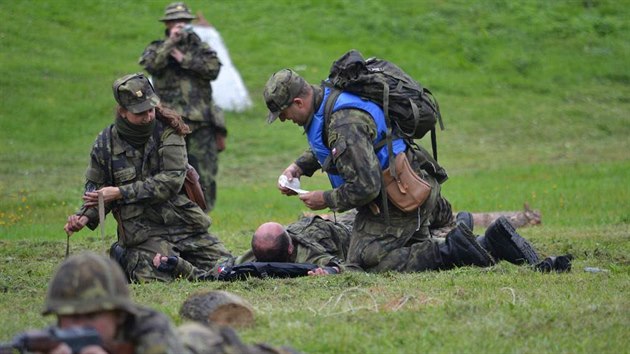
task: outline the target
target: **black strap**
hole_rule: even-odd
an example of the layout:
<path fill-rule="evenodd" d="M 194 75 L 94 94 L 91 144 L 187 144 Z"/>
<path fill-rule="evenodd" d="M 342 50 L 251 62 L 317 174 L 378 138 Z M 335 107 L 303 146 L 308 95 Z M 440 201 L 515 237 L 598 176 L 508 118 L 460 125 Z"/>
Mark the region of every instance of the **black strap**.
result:
<path fill-rule="evenodd" d="M 436 132 L 435 128 L 432 128 L 431 131 L 431 142 L 432 146 L 433 156 L 436 162 L 437 162 L 438 158 L 437 149 Z"/>
<path fill-rule="evenodd" d="M 114 186 L 113 171 L 113 163 L 112 154 L 113 148 L 112 137 L 112 133 L 113 125 L 111 125 L 106 129 L 104 131 L 102 137 L 102 150 L 103 152 L 101 158 L 105 163 L 104 167 L 106 171 L 106 178 L 108 178 L 106 185 L 110 186 Z"/>

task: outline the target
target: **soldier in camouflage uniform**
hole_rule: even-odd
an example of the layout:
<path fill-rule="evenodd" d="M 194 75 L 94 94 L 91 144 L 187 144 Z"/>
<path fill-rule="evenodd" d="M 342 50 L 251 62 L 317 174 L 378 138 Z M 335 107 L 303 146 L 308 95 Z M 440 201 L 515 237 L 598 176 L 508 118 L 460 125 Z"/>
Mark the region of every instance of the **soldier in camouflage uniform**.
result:
<path fill-rule="evenodd" d="M 352 227 L 351 222 L 337 223 L 317 216 L 312 217 L 304 217 L 286 227 L 274 222 L 265 223 L 259 226 L 252 238 L 252 249 L 236 259 L 237 264 L 250 261 L 273 262 L 312 263 L 321 267 L 312 274 L 336 274 L 345 270 L 344 260 L 348 249 Z"/>
<path fill-rule="evenodd" d="M 333 186 L 332 190 L 303 193 L 298 196 L 308 208 L 315 210 L 329 208 L 335 211 L 344 211 L 356 207 L 358 212 L 354 224 L 346 260 L 347 267 L 373 272 L 394 270 L 408 272 L 450 268 L 455 266 L 470 265 L 486 266 L 494 264 L 494 260 L 476 241 L 470 229 L 461 224 L 452 231 L 442 244 L 430 238 L 429 229 L 430 218 L 440 198 L 440 182 L 446 180 L 446 173 L 430 156 L 426 151 L 405 141 L 394 141 L 395 146 L 406 154 L 414 171 L 432 186 L 431 194 L 421 207 L 410 213 L 403 212 L 388 201 L 389 218 L 384 215 L 381 194 L 382 170 L 387 167 L 387 161 L 382 161 L 383 154 L 375 146 L 383 136 L 376 119 L 384 119 L 382 109 L 374 104 L 347 93 L 344 98 L 349 104 L 338 109 L 339 100 L 335 103 L 330 119 L 325 122 L 323 118 L 325 103 L 331 89 L 321 86 L 310 85 L 294 71 L 285 68 L 271 76 L 264 89 L 264 99 L 270 111 L 267 121 L 271 124 L 278 116 L 281 121 L 289 120 L 305 129 L 310 148 L 282 172 L 289 180 L 311 175 L 324 165 Z M 282 194 L 293 195 L 297 193 L 278 184 Z M 356 108 L 359 104 L 363 105 L 362 109 Z"/>
<path fill-rule="evenodd" d="M 53 314 L 57 316 L 57 326 L 63 329 L 71 327 L 93 327 L 99 334 L 104 346 L 84 347 L 80 353 L 126 353 L 184 354 L 219 353 L 241 353 L 245 354 L 270 353 L 295 353 L 291 348 L 274 348 L 265 344 L 245 345 L 231 328 L 208 326 L 191 322 L 175 328 L 167 316 L 154 310 L 134 303 L 130 298 L 126 280 L 119 266 L 111 259 L 92 253 L 86 252 L 69 258 L 62 263 L 51 280 L 45 302 L 44 315 Z M 63 342 L 47 353 L 71 353 L 70 348 Z"/>
<path fill-rule="evenodd" d="M 236 258 L 235 264 L 258 261 L 272 262 L 313 263 L 321 267 L 309 272 L 309 275 L 319 275 L 336 274 L 342 272 L 346 269 L 344 262 L 347 252 L 352 231 L 352 222 L 357 213 L 352 211 L 341 214 L 335 221 L 316 216 L 304 217 L 286 227 L 274 222 L 269 222 L 262 225 L 255 232 L 252 239 L 252 248 L 243 255 Z M 500 217 L 487 228 L 486 233 L 482 236 L 476 236 L 477 241 L 496 261 L 505 260 L 511 263 L 520 265 L 526 263 L 533 265 L 537 264 L 539 258 L 529 241 L 518 234 L 505 217 Z M 457 223 L 464 223 L 466 228 L 472 230 L 474 226 L 471 213 L 461 211 L 457 216 Z M 445 237 L 433 238 L 438 243 L 445 243 Z M 415 243 L 410 240 L 409 245 Z M 455 222 L 453 228 L 457 227 Z"/>
<path fill-rule="evenodd" d="M 105 212 L 112 212 L 118 223 L 119 245 L 115 245 L 114 249 L 122 249 L 117 256 L 131 281 L 157 280 L 166 281 L 174 279 L 171 274 L 157 270 L 152 264 L 155 253 L 180 255 L 183 259 L 196 267 L 206 270 L 212 269 L 220 257 L 232 257 L 217 237 L 207 232 L 212 220 L 182 190 L 186 172 L 187 162 L 184 136 L 189 130 L 176 113 L 161 106 L 148 79 L 142 73 L 125 76 L 115 81 L 113 87 L 114 96 L 118 104 L 115 123 L 101 132 L 92 147 L 90 163 L 86 172 L 86 181 L 83 206 L 76 214 L 69 217 L 65 229 L 68 234 L 81 230 L 85 225 L 94 230 L 99 223 L 98 210 L 98 198 L 101 193 L 105 206 Z"/>
<path fill-rule="evenodd" d="M 139 62 L 152 77 L 153 84 L 164 105 L 178 112 L 193 131 L 186 138 L 189 162 L 198 171 L 209 212 L 213 208 L 216 198 L 216 179 L 218 168 L 218 153 L 224 149 L 227 132 L 222 111 L 213 103 L 211 81 L 217 78 L 221 65 L 216 53 L 192 31 L 189 25 L 195 17 L 183 2 L 170 3 L 166 8 L 164 16 L 160 20 L 166 25 L 166 39 L 151 42 L 143 52 Z"/>

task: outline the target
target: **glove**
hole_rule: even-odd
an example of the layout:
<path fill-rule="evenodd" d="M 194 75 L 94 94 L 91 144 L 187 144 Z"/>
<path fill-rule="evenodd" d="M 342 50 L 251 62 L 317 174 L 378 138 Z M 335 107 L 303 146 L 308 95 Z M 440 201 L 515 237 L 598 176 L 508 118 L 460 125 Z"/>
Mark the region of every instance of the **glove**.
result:
<path fill-rule="evenodd" d="M 175 269 L 177 265 L 178 261 L 178 257 L 176 256 L 169 256 L 168 258 L 167 256 L 167 261 L 165 262 L 162 261 L 158 267 L 156 268 L 160 271 L 168 273 L 172 273 Z"/>

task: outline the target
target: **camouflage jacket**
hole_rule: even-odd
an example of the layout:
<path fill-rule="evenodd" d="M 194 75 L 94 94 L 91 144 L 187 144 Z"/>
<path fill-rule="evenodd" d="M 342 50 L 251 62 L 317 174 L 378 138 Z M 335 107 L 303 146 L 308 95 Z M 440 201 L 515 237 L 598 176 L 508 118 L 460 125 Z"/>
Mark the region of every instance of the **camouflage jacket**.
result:
<path fill-rule="evenodd" d="M 119 225 L 119 241 L 126 247 L 138 244 L 153 236 L 157 236 L 174 241 L 185 238 L 194 233 L 206 232 L 211 223 L 210 218 L 194 203 L 182 191 L 187 163 L 187 157 L 184 137 L 179 135 L 170 127 L 165 127 L 158 119 L 154 132 L 142 148 L 136 149 L 121 138 L 113 125 L 103 130 L 97 138 L 92 148 L 90 163 L 86 172 L 86 190 L 98 189 L 104 186 L 119 186 L 123 198 L 106 206 L 106 212 L 113 211 Z M 98 225 L 98 208 L 87 208 L 83 206 L 78 213 L 89 217 L 88 228 L 95 229 Z"/>
<path fill-rule="evenodd" d="M 286 227 L 287 232 L 291 238 L 294 246 L 294 253 L 291 261 L 297 263 L 312 263 L 321 267 L 328 266 L 338 266 L 342 271 L 345 269 L 343 261 L 345 257 L 349 244 L 351 230 L 351 225 L 338 223 L 315 216 L 316 217 L 304 217 Z M 256 261 L 254 253 L 250 250 L 236 260 L 236 264 L 252 261 Z"/>
<path fill-rule="evenodd" d="M 118 332 L 118 341 L 132 343 L 136 353 L 175 354 L 188 353 L 171 321 L 166 315 L 151 309 L 137 305 L 136 314 L 130 316 Z"/>
<path fill-rule="evenodd" d="M 378 205 L 382 198 L 377 198 L 381 193 L 382 171 L 372 143 L 377 133 L 376 123 L 368 113 L 359 109 L 342 109 L 332 113 L 329 121 L 324 125 L 324 136 L 327 137 L 326 144 L 332 152 L 332 167 L 346 182 L 337 188 L 324 192 L 324 198 L 327 206 L 334 211 L 344 211 L 365 206 L 374 200 Z M 421 167 L 415 169 L 419 176 L 430 174 L 446 173 L 430 156 L 427 151 L 418 146 L 410 146 Z M 309 149 L 304 152 L 295 162 L 302 170 L 304 175 L 309 176 L 322 167 L 313 152 Z M 316 111 L 320 105 L 326 105 L 323 101 L 323 90 L 318 86 L 312 86 L 314 94 L 314 106 Z"/>
<path fill-rule="evenodd" d="M 156 92 L 166 106 L 177 111 L 183 117 L 189 120 L 210 122 L 218 127 L 225 127 L 224 122 L 214 120 L 219 114 L 213 114 L 215 109 L 212 99 L 212 90 L 210 81 L 215 80 L 219 73 L 221 65 L 216 53 L 194 33 L 186 33 L 182 40 L 175 42 L 169 39 L 155 41 L 148 45 L 142 55 L 139 62 L 152 77 L 152 81 Z M 185 55 L 182 62 L 178 62 L 171 56 L 171 52 L 175 47 Z"/>

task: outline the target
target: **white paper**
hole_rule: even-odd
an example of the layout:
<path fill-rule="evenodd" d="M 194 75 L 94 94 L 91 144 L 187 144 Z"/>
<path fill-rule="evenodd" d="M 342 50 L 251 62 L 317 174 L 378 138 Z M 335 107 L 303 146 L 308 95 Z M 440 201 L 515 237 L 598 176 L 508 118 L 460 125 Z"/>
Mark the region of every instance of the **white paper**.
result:
<path fill-rule="evenodd" d="M 308 191 L 306 190 L 300 189 L 300 180 L 297 178 L 293 178 L 290 182 L 288 179 L 285 175 L 280 175 L 278 179 L 278 182 L 282 187 L 287 188 L 294 191 L 299 194 L 308 193 Z"/>

